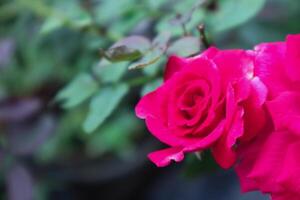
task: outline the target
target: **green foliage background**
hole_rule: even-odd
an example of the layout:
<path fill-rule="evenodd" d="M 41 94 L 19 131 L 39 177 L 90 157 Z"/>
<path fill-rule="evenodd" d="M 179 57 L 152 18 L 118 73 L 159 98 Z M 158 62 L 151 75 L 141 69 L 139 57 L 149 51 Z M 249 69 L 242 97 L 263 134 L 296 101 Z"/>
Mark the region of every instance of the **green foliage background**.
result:
<path fill-rule="evenodd" d="M 198 24 L 206 24 L 205 32 L 210 42 L 220 48 L 250 48 L 260 42 L 283 40 L 286 34 L 300 32 L 300 3 L 296 0 L 183 0 L 53 0 L 2 0 L 0 4 L 0 127 L 2 186 L 16 180 L 7 175 L 12 170 L 23 169 L 22 173 L 26 175 L 29 169 L 43 168 L 54 165 L 66 166 L 77 165 L 78 161 L 95 161 L 104 162 L 107 158 L 130 162 L 137 157 L 137 152 L 150 142 L 151 149 L 145 150 L 145 154 L 150 151 L 156 149 L 158 145 L 146 130 L 142 121 L 134 117 L 134 107 L 140 97 L 158 87 L 162 80 L 162 74 L 168 55 L 177 54 L 185 57 L 199 53 L 205 49 L 197 29 Z M 39 199 L 48 199 L 49 191 L 58 184 L 56 179 L 37 175 L 36 179 L 38 183 L 32 195 Z M 197 171 L 192 163 L 198 162 L 191 158 L 186 169 Z M 204 170 L 202 165 L 198 171 Z"/>

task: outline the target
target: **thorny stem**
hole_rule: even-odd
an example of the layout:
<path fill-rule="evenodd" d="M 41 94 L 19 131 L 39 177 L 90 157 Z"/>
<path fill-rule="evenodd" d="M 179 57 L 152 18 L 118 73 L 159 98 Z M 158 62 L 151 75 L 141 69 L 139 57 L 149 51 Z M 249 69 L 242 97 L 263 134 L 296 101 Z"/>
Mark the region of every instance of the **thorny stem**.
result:
<path fill-rule="evenodd" d="M 200 34 L 200 38 L 202 43 L 204 44 L 205 48 L 209 48 L 210 46 L 210 44 L 207 39 L 205 32 L 205 28 L 204 24 L 200 24 L 198 27 L 198 30 Z"/>

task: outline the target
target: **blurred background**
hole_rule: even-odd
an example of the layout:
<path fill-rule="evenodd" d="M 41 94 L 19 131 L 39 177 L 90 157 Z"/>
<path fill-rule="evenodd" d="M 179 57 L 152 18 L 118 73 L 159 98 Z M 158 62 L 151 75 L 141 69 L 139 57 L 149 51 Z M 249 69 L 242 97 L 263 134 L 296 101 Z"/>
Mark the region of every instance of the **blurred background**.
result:
<path fill-rule="evenodd" d="M 184 162 L 164 168 L 156 168 L 147 158 L 148 153 L 163 147 L 146 129 L 143 121 L 135 117 L 134 108 L 141 95 L 153 90 L 161 83 L 164 66 L 168 55 L 175 53 L 182 56 L 194 55 L 204 50 L 206 45 L 200 37 L 204 32 L 209 42 L 220 48 L 251 48 L 257 43 L 283 40 L 287 34 L 300 33 L 300 4 L 298 0 L 129 0 L 0 0 L 0 7 L 0 199 L 21 200 L 32 200 L 64 199 L 71 200 L 92 199 L 123 200 L 130 199 L 163 200 L 167 199 L 178 200 L 184 199 L 189 200 L 264 200 L 269 198 L 258 193 L 241 194 L 237 178 L 232 171 L 224 171 L 216 166 L 208 151 L 204 154 L 201 161 L 194 155 L 188 155 Z M 205 24 L 205 29 L 197 30 L 199 24 Z"/>

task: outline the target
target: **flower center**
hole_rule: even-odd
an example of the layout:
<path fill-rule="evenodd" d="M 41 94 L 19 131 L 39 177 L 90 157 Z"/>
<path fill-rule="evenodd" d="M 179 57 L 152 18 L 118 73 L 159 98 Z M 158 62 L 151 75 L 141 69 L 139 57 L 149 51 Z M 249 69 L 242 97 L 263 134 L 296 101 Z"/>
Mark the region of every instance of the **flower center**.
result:
<path fill-rule="evenodd" d="M 194 88 L 188 91 L 187 92 L 183 97 L 182 102 L 182 107 L 185 108 L 190 108 L 194 106 L 195 106 L 195 105 L 199 100 L 200 102 L 202 98 L 203 100 L 204 95 L 203 91 L 199 88 Z"/>

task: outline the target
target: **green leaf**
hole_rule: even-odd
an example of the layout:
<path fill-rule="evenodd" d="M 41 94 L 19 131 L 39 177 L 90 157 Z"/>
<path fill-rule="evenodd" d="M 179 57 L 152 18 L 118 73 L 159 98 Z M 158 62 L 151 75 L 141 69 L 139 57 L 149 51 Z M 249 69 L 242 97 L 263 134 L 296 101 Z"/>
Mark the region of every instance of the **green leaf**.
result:
<path fill-rule="evenodd" d="M 118 40 L 129 34 L 130 34 L 141 21 L 148 17 L 149 12 L 144 11 L 146 10 L 140 10 L 139 8 L 138 13 L 136 9 L 131 15 L 122 17 L 116 20 L 111 24 L 110 23 L 109 28 L 107 34 L 113 40 Z"/>
<path fill-rule="evenodd" d="M 102 89 L 99 94 L 93 97 L 91 103 L 90 102 L 90 107 L 88 115 L 83 125 L 83 128 L 85 132 L 90 133 L 96 130 L 113 111 L 117 106 L 128 91 L 128 86 L 124 84 L 118 84 L 120 85 L 113 86 L 109 86 Z"/>
<path fill-rule="evenodd" d="M 99 64 L 94 66 L 93 70 L 99 79 L 104 83 L 114 83 L 119 81 L 126 71 L 127 70 L 128 62 L 122 62 L 112 63 L 104 59 L 102 59 L 99 63 Z"/>
<path fill-rule="evenodd" d="M 60 18 L 56 16 L 50 16 L 50 17 L 46 19 L 46 20 L 42 25 L 40 30 L 40 34 L 47 34 L 54 31 L 64 25 L 65 22 Z"/>
<path fill-rule="evenodd" d="M 133 141 L 134 137 L 140 128 L 142 128 L 140 121 L 135 117 L 132 111 L 123 111 L 120 113 L 109 122 L 105 123 L 96 133 L 91 135 L 87 138 L 86 149 L 88 156 L 95 157 L 103 155 L 104 153 L 111 152 L 119 155 L 119 154 L 123 155 L 132 149 L 133 144 L 134 145 Z"/>
<path fill-rule="evenodd" d="M 62 1 L 56 2 L 55 6 L 55 10 L 53 11 L 52 15 L 56 16 L 58 15 L 62 17 L 71 27 L 76 28 L 82 28 L 91 24 L 92 23 L 92 19 L 89 13 L 83 8 L 78 0 L 74 0 L 72 1 Z"/>
<path fill-rule="evenodd" d="M 182 25 L 178 24 L 179 23 L 174 23 L 176 16 L 172 15 L 168 15 L 157 23 L 156 27 L 155 27 L 157 32 L 161 32 L 165 30 L 167 30 L 171 32 L 173 36 L 179 36 L 184 34 L 183 30 Z M 194 11 L 189 21 L 185 23 L 186 30 L 189 32 L 190 32 L 198 26 L 204 18 L 205 16 L 204 11 L 200 9 L 198 9 Z"/>
<path fill-rule="evenodd" d="M 131 64 L 128 68 L 129 70 L 143 68 L 149 65 L 153 64 L 158 61 L 163 54 L 164 54 L 165 50 L 166 49 L 156 48 L 150 51 L 140 60 Z"/>
<path fill-rule="evenodd" d="M 150 9 L 151 8 L 152 10 L 156 10 L 158 9 L 168 2 L 168 0 L 147 0 L 146 2 Z"/>
<path fill-rule="evenodd" d="M 114 62 L 121 61 L 129 61 L 137 59 L 141 57 L 151 46 L 151 45 L 150 41 L 146 38 L 142 36 L 131 36 L 126 38 L 125 38 L 117 42 L 113 45 L 107 50 L 105 51 L 101 50 L 101 54 L 107 59 Z"/>
<path fill-rule="evenodd" d="M 167 48 L 167 44 L 170 38 L 170 33 L 166 32 L 163 32 L 154 39 L 152 43 L 152 47 L 151 50 L 149 50 L 147 54 L 138 61 L 131 64 L 128 69 L 137 69 L 142 68 L 155 63 L 158 61 L 165 52 Z"/>
<path fill-rule="evenodd" d="M 63 1 L 59 3 L 53 3 L 56 4 L 52 7 L 46 7 L 48 12 L 48 17 L 42 26 L 40 30 L 41 35 L 42 34 L 47 34 L 55 30 L 64 26 L 71 28 L 78 29 L 91 25 L 92 21 L 92 19 L 89 13 L 81 7 L 79 2 L 75 0 L 76 1 Z M 41 4 L 42 6 L 46 6 L 47 5 Z"/>
<path fill-rule="evenodd" d="M 154 91 L 156 89 L 162 84 L 163 80 L 160 78 L 155 80 L 154 80 L 148 83 L 142 88 L 141 92 L 141 96 L 143 96 L 150 92 Z"/>
<path fill-rule="evenodd" d="M 124 45 L 116 47 L 112 48 L 111 48 L 105 51 L 104 50 L 100 50 L 101 55 L 103 56 L 110 61 L 114 62 L 123 61 L 128 61 L 137 59 L 141 57 L 142 55 L 142 54 L 139 50 L 130 48 Z"/>
<path fill-rule="evenodd" d="M 187 13 L 191 11 L 191 10 L 195 10 L 195 9 L 200 7 L 200 6 L 206 2 L 206 0 L 186 0 L 184 1 L 178 1 L 174 6 L 174 13 Z"/>
<path fill-rule="evenodd" d="M 262 9 L 264 5 L 266 0 L 222 0 L 218 1 L 218 8 L 216 11 L 209 13 L 208 14 L 206 21 L 207 24 L 212 30 L 214 32 L 226 31 L 227 30 L 235 27 L 244 23 L 253 17 Z"/>
<path fill-rule="evenodd" d="M 173 43 L 170 46 L 167 51 L 167 54 L 172 55 L 170 54 L 174 54 L 185 57 L 190 56 L 194 54 L 199 53 L 201 48 L 201 43 L 199 39 L 199 38 L 191 36 L 185 36 L 187 37 L 183 37 L 177 40 Z"/>
<path fill-rule="evenodd" d="M 161 57 L 157 62 L 156 62 L 150 66 L 148 67 L 143 68 L 143 73 L 148 76 L 155 76 L 160 70 L 164 69 L 164 68 L 166 61 L 166 56 Z"/>
<path fill-rule="evenodd" d="M 152 43 L 152 47 L 156 48 L 156 47 L 164 49 L 165 48 L 166 48 L 169 41 L 171 37 L 171 36 L 170 32 L 165 31 L 161 32 L 157 37 L 155 37 Z"/>
<path fill-rule="evenodd" d="M 124 38 L 121 40 L 115 43 L 111 48 L 113 48 L 121 46 L 125 46 L 132 49 L 138 50 L 143 53 L 144 52 L 145 52 L 151 47 L 151 43 L 148 38 L 142 36 L 134 35 L 132 36 L 131 36 Z"/>
<path fill-rule="evenodd" d="M 120 18 L 125 15 L 125 13 L 132 9 L 133 5 L 135 5 L 134 2 L 134 0 L 118 0 L 117 4 L 116 1 L 111 1 L 108 0 L 99 2 L 96 4 L 95 5 L 94 11 L 95 15 L 95 21 L 99 24 L 105 25 L 103 24 L 111 25 L 111 22 L 116 20 Z M 138 11 L 137 9 L 136 13 Z"/>
<path fill-rule="evenodd" d="M 86 27 L 92 24 L 92 19 L 88 12 L 79 7 L 77 7 L 76 11 L 74 11 L 73 10 L 72 15 L 68 16 L 70 17 L 70 24 L 73 28 L 77 28 L 78 29 Z"/>
<path fill-rule="evenodd" d="M 88 74 L 80 74 L 80 75 L 76 77 L 73 81 L 59 92 L 56 97 L 56 101 L 63 101 L 63 107 L 66 108 L 70 108 L 74 107 L 78 105 L 94 94 L 98 89 L 98 85 L 96 81 Z"/>

